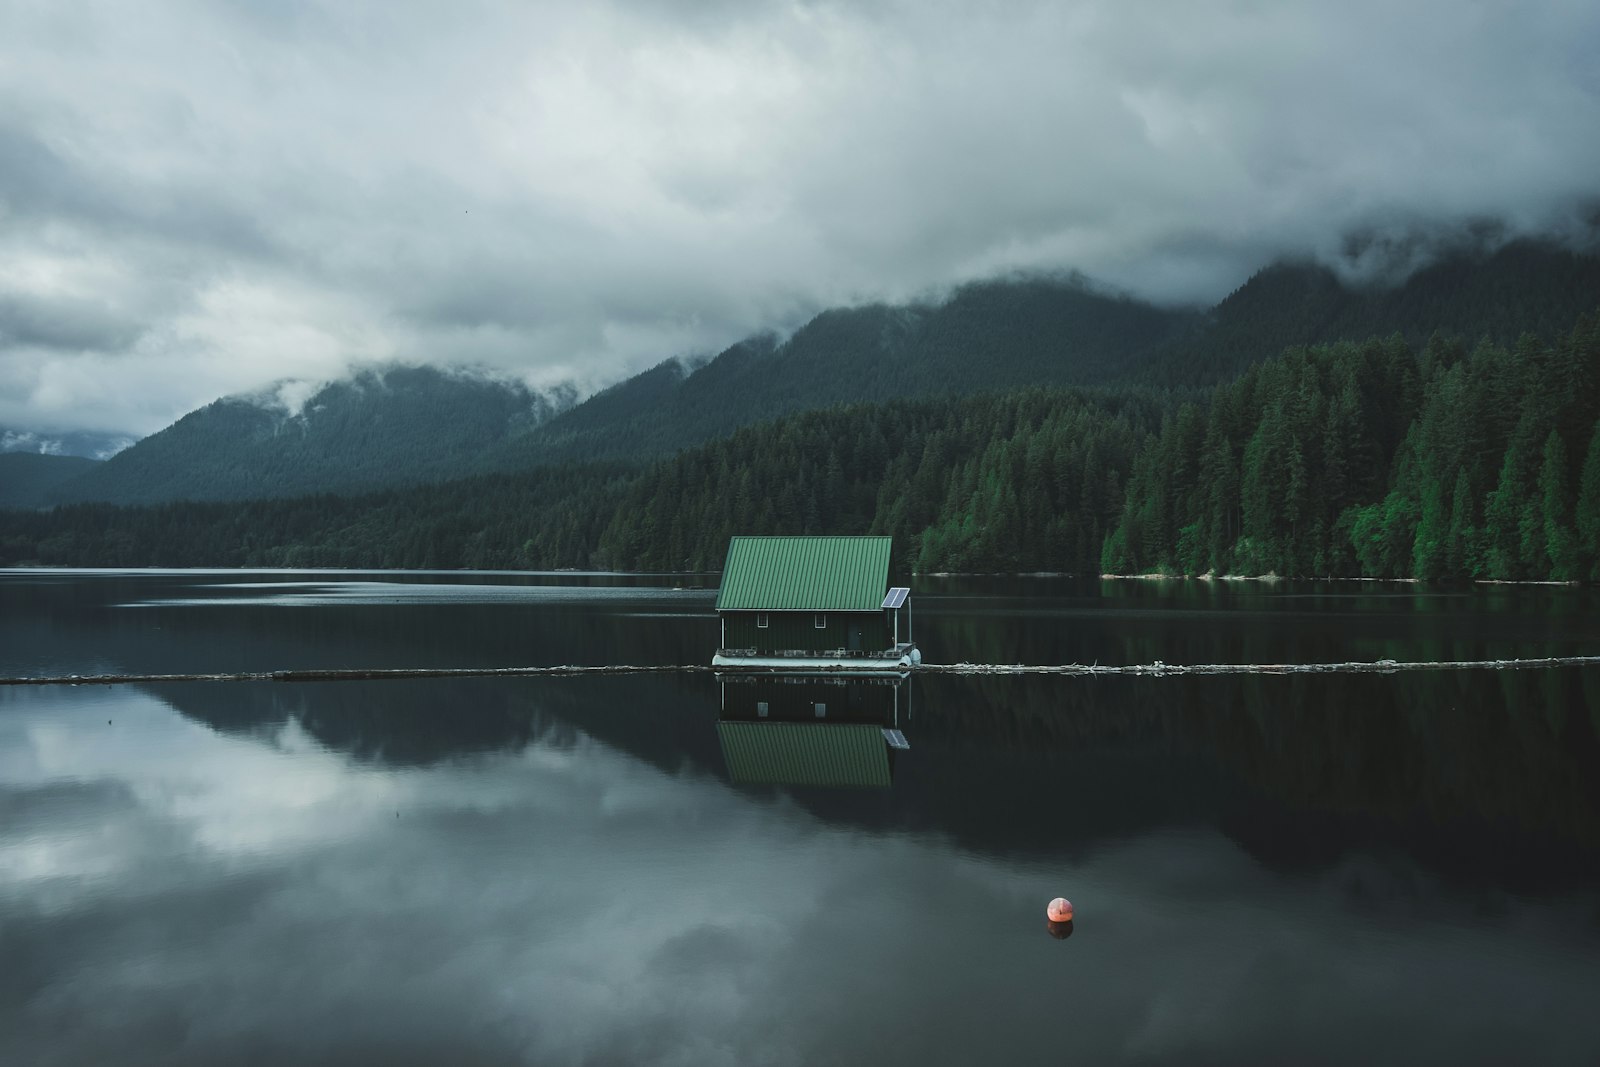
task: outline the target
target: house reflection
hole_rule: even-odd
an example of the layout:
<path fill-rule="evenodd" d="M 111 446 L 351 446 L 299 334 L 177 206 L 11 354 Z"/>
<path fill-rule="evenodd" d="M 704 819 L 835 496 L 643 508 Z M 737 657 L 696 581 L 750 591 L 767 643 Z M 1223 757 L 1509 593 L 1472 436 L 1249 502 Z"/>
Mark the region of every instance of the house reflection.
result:
<path fill-rule="evenodd" d="M 888 788 L 893 782 L 895 761 L 909 746 L 900 726 L 911 717 L 911 686 L 905 675 L 865 677 L 797 673 L 759 676 L 720 675 L 721 705 L 717 730 L 726 766 L 733 783 L 838 788 Z"/>

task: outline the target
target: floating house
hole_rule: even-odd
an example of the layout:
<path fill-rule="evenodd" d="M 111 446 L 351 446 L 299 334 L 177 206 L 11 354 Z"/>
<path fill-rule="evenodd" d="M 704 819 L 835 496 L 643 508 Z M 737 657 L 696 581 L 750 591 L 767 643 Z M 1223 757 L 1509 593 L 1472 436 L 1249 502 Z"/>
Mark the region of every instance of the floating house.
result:
<path fill-rule="evenodd" d="M 731 539 L 716 606 L 721 621 L 721 641 L 712 663 L 718 666 L 767 666 L 788 670 L 823 668 L 869 671 L 902 670 L 922 660 L 912 637 L 909 588 L 888 586 L 891 538 L 870 536 L 778 537 L 735 537 Z"/>

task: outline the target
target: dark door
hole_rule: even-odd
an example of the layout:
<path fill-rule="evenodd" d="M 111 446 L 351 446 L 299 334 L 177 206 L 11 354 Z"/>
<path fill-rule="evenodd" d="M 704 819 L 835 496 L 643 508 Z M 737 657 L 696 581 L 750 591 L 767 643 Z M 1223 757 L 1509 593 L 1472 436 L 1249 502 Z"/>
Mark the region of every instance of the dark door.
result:
<path fill-rule="evenodd" d="M 850 623 L 848 630 L 848 647 L 850 651 L 861 651 L 863 643 L 863 627 L 861 623 Z"/>

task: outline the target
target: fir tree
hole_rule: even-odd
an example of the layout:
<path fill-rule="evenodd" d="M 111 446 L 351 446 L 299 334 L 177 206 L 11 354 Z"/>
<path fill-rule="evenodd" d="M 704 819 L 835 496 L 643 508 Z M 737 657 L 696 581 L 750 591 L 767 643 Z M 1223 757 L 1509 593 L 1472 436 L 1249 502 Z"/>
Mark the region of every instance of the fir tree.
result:
<path fill-rule="evenodd" d="M 1489 494 L 1484 507 L 1485 571 L 1487 577 L 1503 580 L 1521 578 L 1521 538 L 1518 523 L 1522 510 L 1522 498 L 1519 471 L 1520 464 L 1517 446 L 1513 446 L 1506 451 L 1496 486 Z"/>
<path fill-rule="evenodd" d="M 1580 488 L 1575 509 L 1575 523 L 1579 562 L 1582 574 L 1591 579 L 1600 578 L 1600 422 L 1597 422 L 1590 434 L 1590 443 L 1581 473 Z"/>
<path fill-rule="evenodd" d="M 1451 499 L 1451 517 L 1446 537 L 1445 564 L 1447 573 L 1455 577 L 1475 577 L 1479 572 L 1479 561 L 1475 544 L 1477 532 L 1472 525 L 1472 498 L 1470 482 L 1465 468 L 1460 468 L 1457 473 Z"/>
<path fill-rule="evenodd" d="M 1570 497 L 1567 487 L 1567 456 L 1559 434 L 1554 428 L 1546 439 L 1539 483 L 1546 554 L 1548 558 L 1548 577 L 1553 580 L 1570 580 L 1577 575 L 1577 543 L 1572 524 Z"/>

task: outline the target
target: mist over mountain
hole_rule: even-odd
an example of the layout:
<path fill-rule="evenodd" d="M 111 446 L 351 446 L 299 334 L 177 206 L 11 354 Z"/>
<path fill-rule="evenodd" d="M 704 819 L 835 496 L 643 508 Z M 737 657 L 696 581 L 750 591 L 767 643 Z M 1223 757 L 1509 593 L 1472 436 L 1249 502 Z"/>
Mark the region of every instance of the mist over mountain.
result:
<path fill-rule="evenodd" d="M 838 405 L 1002 390 L 1030 385 L 1099 385 L 1115 379 L 1198 326 L 1199 312 L 1162 308 L 1130 297 L 1098 291 L 1079 277 L 999 280 L 964 286 L 940 304 L 873 305 L 824 311 L 782 342 L 767 334 L 739 342 L 690 374 L 671 360 L 598 394 L 523 439 L 508 443 L 492 463 L 501 469 L 575 458 L 640 459 L 720 437 L 738 428 L 794 412 Z"/>
<path fill-rule="evenodd" d="M 1317 261 L 1278 262 L 1261 270 L 1204 316 L 1198 329 L 1161 352 L 1133 376 L 1142 383 L 1160 387 L 1204 386 L 1226 381 L 1287 346 L 1349 340 L 1398 333 L 1416 347 L 1436 332 L 1472 343 L 1486 339 L 1510 344 L 1525 332 L 1549 336 L 1566 329 L 1577 316 L 1600 305 L 1600 257 L 1547 242 L 1514 241 L 1495 248 L 1464 248 L 1431 260 L 1397 284 L 1356 281 Z"/>
<path fill-rule="evenodd" d="M 1172 309 L 1097 290 L 1078 278 L 1023 278 L 965 286 L 940 305 L 871 306 L 823 312 L 781 344 L 766 336 L 742 341 L 690 374 L 671 360 L 586 400 L 524 438 L 506 444 L 492 462 L 501 469 L 575 458 L 636 459 L 665 454 L 783 414 L 838 404 L 999 391 L 1028 385 L 1196 388 L 1224 381 L 1289 347 L 1399 333 L 1418 346 L 1436 331 L 1466 340 L 1512 341 L 1525 332 L 1553 335 L 1600 302 L 1600 258 L 1544 243 L 1514 242 L 1494 250 L 1465 250 L 1435 261 L 1394 287 L 1343 280 L 1332 268 L 1312 262 L 1276 263 L 1265 268 L 1211 310 Z"/>
<path fill-rule="evenodd" d="M 574 401 L 571 389 L 539 393 L 518 382 L 427 367 L 388 367 L 366 369 L 349 378 L 312 389 L 283 386 L 256 395 L 220 398 L 57 489 L 57 500 L 131 503 L 181 499 L 224 500 L 327 492 L 346 493 L 388 486 L 415 484 L 457 476 L 494 446 L 530 430 Z"/>
<path fill-rule="evenodd" d="M 1210 310 L 1164 308 L 1097 288 L 1079 277 L 1014 277 L 959 288 L 944 303 L 880 304 L 824 311 L 784 340 L 765 333 L 734 344 L 708 362 L 672 359 L 576 404 L 572 389 L 541 395 L 518 383 L 425 367 L 370 370 L 320 388 L 292 382 L 249 397 L 225 397 L 55 489 L 55 500 L 133 503 L 278 497 L 311 492 L 350 492 L 576 461 L 644 462 L 786 414 L 847 404 L 999 392 L 1029 386 L 1066 386 L 1181 394 L 1233 378 L 1247 368 L 1294 346 L 1399 334 L 1418 347 L 1434 334 L 1511 343 L 1526 331 L 1551 336 L 1600 303 L 1600 259 L 1550 245 L 1522 242 L 1438 260 L 1394 287 L 1360 284 L 1313 263 L 1274 263 Z"/>
<path fill-rule="evenodd" d="M 88 431 L 43 432 L 12 429 L 0 427 L 0 454 L 13 453 L 29 453 L 53 456 L 74 456 L 97 460 L 104 460 L 135 443 L 137 439 L 131 435 Z"/>

